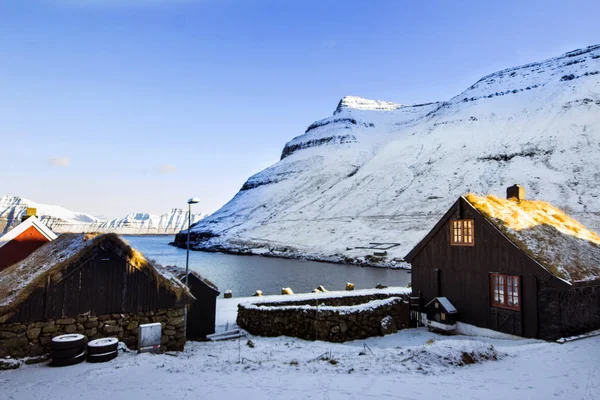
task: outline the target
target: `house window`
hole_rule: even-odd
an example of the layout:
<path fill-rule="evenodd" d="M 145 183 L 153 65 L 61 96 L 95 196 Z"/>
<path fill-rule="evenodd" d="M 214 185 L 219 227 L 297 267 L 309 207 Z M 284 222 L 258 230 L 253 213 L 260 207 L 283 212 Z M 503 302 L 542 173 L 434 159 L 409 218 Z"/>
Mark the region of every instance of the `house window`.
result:
<path fill-rule="evenodd" d="M 474 221 L 470 219 L 466 219 L 462 220 L 451 220 L 451 245 L 456 246 L 474 246 Z"/>
<path fill-rule="evenodd" d="M 491 298 L 491 302 L 492 306 L 517 310 L 520 310 L 520 276 L 515 276 L 500 274 L 491 274 L 490 278 Z"/>

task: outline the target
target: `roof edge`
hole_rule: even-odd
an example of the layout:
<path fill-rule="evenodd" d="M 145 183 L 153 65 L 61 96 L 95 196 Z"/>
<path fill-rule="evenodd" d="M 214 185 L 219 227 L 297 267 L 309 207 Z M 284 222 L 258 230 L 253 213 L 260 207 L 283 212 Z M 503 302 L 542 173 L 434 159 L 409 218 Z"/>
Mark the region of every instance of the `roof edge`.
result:
<path fill-rule="evenodd" d="M 35 216 L 31 216 L 1 237 L 0 238 L 0 248 L 7 244 L 29 228 L 32 227 L 36 228 L 40 233 L 50 241 L 55 240 L 58 236 L 49 228 Z"/>

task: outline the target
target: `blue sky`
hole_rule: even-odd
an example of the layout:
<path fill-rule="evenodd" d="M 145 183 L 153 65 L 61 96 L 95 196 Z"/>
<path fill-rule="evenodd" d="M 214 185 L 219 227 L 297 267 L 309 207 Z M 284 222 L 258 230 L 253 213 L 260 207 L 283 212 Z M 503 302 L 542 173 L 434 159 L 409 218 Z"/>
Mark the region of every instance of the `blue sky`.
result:
<path fill-rule="evenodd" d="M 500 69 L 550 57 L 600 41 L 597 17 L 600 13 L 600 1 L 499 1 L 365 1 L 171 0 L 22 0 L 0 2 L 0 139 L 4 150 L 0 159 L 0 194 L 10 194 L 108 217 L 117 217 L 133 211 L 161 213 L 173 207 L 185 207 L 188 196 L 201 197 L 197 210 L 214 211 L 231 198 L 249 176 L 277 161 L 285 142 L 302 133 L 309 124 L 332 113 L 341 97 L 348 94 L 409 104 L 449 99 L 485 75 Z"/>

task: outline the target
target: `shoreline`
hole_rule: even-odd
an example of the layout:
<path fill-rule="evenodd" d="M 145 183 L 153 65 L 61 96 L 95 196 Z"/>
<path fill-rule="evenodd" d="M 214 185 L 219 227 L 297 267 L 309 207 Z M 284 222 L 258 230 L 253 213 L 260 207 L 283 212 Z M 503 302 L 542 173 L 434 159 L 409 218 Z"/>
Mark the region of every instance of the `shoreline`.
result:
<path fill-rule="evenodd" d="M 391 265 L 386 265 L 364 262 L 350 262 L 343 260 L 343 256 L 328 256 L 332 258 L 320 258 L 315 256 L 311 257 L 310 255 L 292 255 L 286 256 L 280 253 L 275 254 L 271 253 L 256 253 L 249 250 L 234 250 L 222 247 L 202 247 L 198 248 L 190 247 L 190 251 L 197 251 L 209 253 L 219 253 L 238 256 L 260 256 L 270 258 L 290 259 L 335 264 L 352 266 L 364 268 L 374 268 L 381 269 L 402 270 L 411 271 L 411 268 L 407 262 L 401 262 L 399 266 Z M 185 250 L 187 248 L 185 247 L 177 245 L 175 241 L 168 243 L 168 245 Z M 338 260 L 330 259 L 337 257 L 340 259 Z"/>

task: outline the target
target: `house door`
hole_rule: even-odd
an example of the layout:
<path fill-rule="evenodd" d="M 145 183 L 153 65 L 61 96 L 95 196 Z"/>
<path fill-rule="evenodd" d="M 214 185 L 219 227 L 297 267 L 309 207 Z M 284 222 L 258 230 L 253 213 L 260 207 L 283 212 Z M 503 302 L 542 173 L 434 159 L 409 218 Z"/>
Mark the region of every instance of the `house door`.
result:
<path fill-rule="evenodd" d="M 495 307 L 491 307 L 490 310 L 491 325 L 492 329 L 497 331 L 515 335 L 522 336 L 522 332 L 521 313 L 517 311 L 509 310 Z"/>

